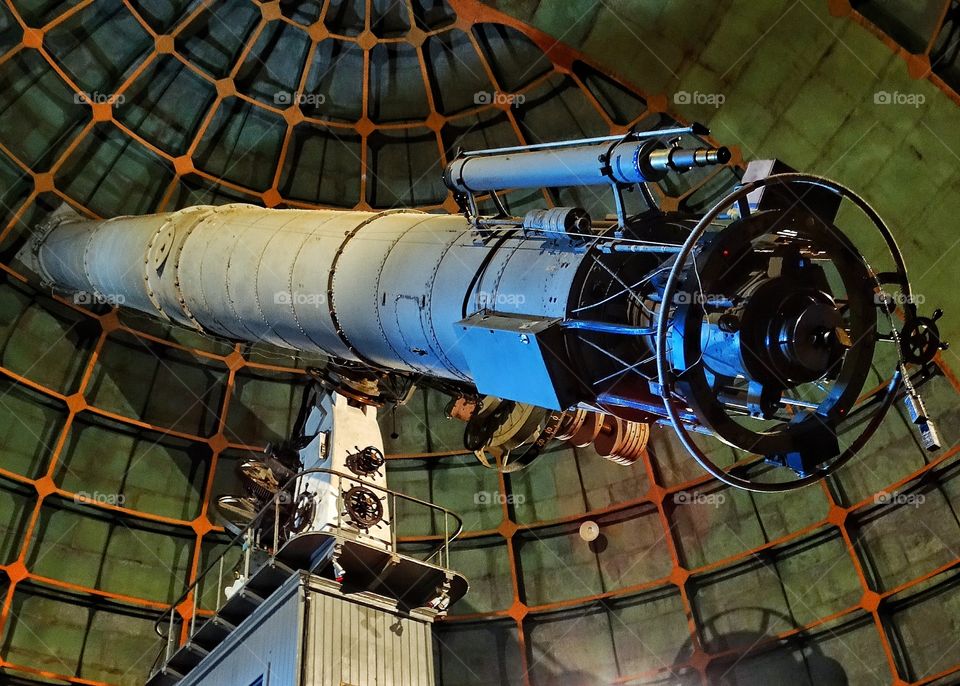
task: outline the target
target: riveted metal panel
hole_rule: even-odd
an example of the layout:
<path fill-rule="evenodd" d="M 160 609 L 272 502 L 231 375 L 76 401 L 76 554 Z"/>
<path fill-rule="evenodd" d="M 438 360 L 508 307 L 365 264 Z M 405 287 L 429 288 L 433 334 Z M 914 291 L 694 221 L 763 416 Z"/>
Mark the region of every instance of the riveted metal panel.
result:
<path fill-rule="evenodd" d="M 462 329 L 450 323 L 460 321 L 476 309 L 473 304 L 477 299 L 476 295 L 480 283 L 472 283 L 474 275 L 478 274 L 499 239 L 489 237 L 487 242 L 480 242 L 477 232 L 464 229 L 450 245 L 437 268 L 430 293 L 432 306 L 429 313 L 431 325 L 430 330 L 434 338 L 436 347 L 443 352 L 450 365 L 458 370 L 460 378 L 469 380 L 470 376 L 463 348 Z M 466 274 L 472 275 L 470 280 L 464 280 Z"/>
<path fill-rule="evenodd" d="M 308 343 L 303 348 L 317 347 L 343 359 L 354 361 L 359 359 L 345 343 L 337 332 L 331 313 L 327 281 L 335 256 L 350 233 L 356 226 L 369 218 L 372 214 L 365 212 L 354 212 L 324 211 L 322 215 L 308 222 L 307 218 L 299 219 L 294 226 L 295 240 L 284 239 L 283 249 L 277 249 L 277 262 L 286 261 L 289 293 L 312 293 L 318 297 L 311 303 L 295 298 L 288 318 L 284 308 L 282 320 L 278 315 L 277 320 L 291 325 Z M 297 334 L 292 331 L 285 338 L 293 342 Z M 291 247 L 295 248 L 288 258 L 287 254 Z"/>
<path fill-rule="evenodd" d="M 87 278 L 84 271 L 83 256 L 86 244 L 91 238 L 98 222 L 84 221 L 67 221 L 60 224 L 38 244 L 38 270 L 43 279 L 61 287 L 72 288 L 86 284 Z"/>
<path fill-rule="evenodd" d="M 382 266 L 396 244 L 413 226 L 429 219 L 429 215 L 413 211 L 392 211 L 377 216 L 358 228 L 345 244 L 337 257 L 332 275 L 330 295 L 332 308 L 336 311 L 345 336 L 366 360 L 382 365 L 420 372 L 424 370 L 406 363 L 396 364 L 398 354 L 391 346 L 383 330 L 383 325 L 378 316 L 378 304 L 382 298 L 380 290 Z M 408 267 L 419 272 L 422 266 L 415 264 Z"/>
<path fill-rule="evenodd" d="M 523 314 L 533 314 L 544 317 L 562 317 L 566 314 L 568 297 L 577 268 L 584 258 L 584 253 L 574 253 L 567 248 L 560 250 L 548 242 L 541 245 L 533 245 L 529 242 L 511 241 L 513 249 L 505 252 L 505 260 L 500 263 L 498 272 L 483 280 L 482 285 L 486 306 L 477 309 L 491 309 L 502 313 Z"/>
<path fill-rule="evenodd" d="M 495 249 L 483 270 L 478 276 L 476 287 L 470 294 L 467 309 L 467 315 L 486 309 L 498 309 L 491 303 L 497 303 L 500 281 L 514 253 L 523 248 L 524 242 L 522 238 L 512 236 L 508 236 L 494 244 Z"/>
<path fill-rule="evenodd" d="M 44 244 L 41 262 L 46 273 L 57 284 L 65 283 L 62 279 L 82 275 L 81 290 L 93 293 L 137 309 L 151 311 L 155 309 L 147 295 L 143 267 L 150 238 L 164 221 L 164 214 L 144 217 L 121 217 L 101 222 L 83 222 L 79 224 L 65 224 L 57 228 Z M 119 263 L 125 264 L 124 269 L 116 269 Z"/>
<path fill-rule="evenodd" d="M 90 290 L 109 299 L 114 298 L 135 308 L 152 307 L 143 282 L 143 264 L 129 265 L 129 269 L 119 270 L 113 268 L 118 259 L 124 259 L 127 254 L 144 254 L 147 244 L 157 222 L 151 217 L 120 217 L 101 223 L 85 247 L 83 258 L 84 270 L 90 282 Z"/>
<path fill-rule="evenodd" d="M 429 374 L 447 377 L 463 377 L 465 369 L 449 357 L 443 349 L 434 330 L 434 309 L 452 303 L 459 307 L 469 283 L 462 277 L 468 272 L 465 264 L 460 263 L 459 280 L 446 283 L 438 290 L 436 284 L 441 264 L 449 254 L 450 249 L 467 230 L 459 217 L 430 216 L 427 220 L 415 225 L 399 239 L 384 261 L 379 278 L 380 300 L 378 304 L 378 316 L 387 339 L 399 357 L 409 365 Z M 415 263 L 418 269 L 409 269 Z"/>
<path fill-rule="evenodd" d="M 148 293 L 159 310 L 172 320 L 185 326 L 203 331 L 203 327 L 194 317 L 184 299 L 181 288 L 179 268 L 184 249 L 196 225 L 208 218 L 212 208 L 203 207 L 185 209 L 169 215 L 163 225 L 159 227 L 151 242 L 150 250 L 156 254 L 163 246 L 158 242 L 166 239 L 163 234 L 172 233 L 172 237 L 161 260 L 151 259 L 150 252 L 145 267 Z"/>
<path fill-rule="evenodd" d="M 270 241 L 296 218 L 297 211 L 281 210 L 273 213 L 259 212 L 246 222 L 226 261 L 226 288 L 230 295 L 230 303 L 244 332 L 241 337 L 248 340 L 262 340 L 269 331 L 262 314 L 262 309 L 270 310 L 283 301 L 286 271 L 273 271 L 272 267 L 264 268 L 263 256 Z M 265 287 L 262 292 L 259 288 L 262 282 Z"/>
<path fill-rule="evenodd" d="M 246 206 L 229 205 L 220 207 L 210 219 L 195 229 L 198 239 L 205 234 L 214 236 L 206 243 L 198 267 L 186 272 L 198 277 L 203 301 L 206 305 L 208 314 L 217 319 L 226 336 L 241 340 L 248 339 L 250 335 L 244 325 L 243 317 L 237 309 L 242 306 L 243 294 L 234 292 L 238 285 L 231 284 L 229 276 L 231 268 L 243 272 L 248 279 L 253 279 L 256 257 L 244 247 L 249 236 L 257 231 L 258 223 L 264 219 L 262 211 L 256 211 Z"/>
<path fill-rule="evenodd" d="M 217 262 L 222 269 L 230 245 L 237 237 L 222 224 L 223 217 L 229 205 L 211 209 L 209 216 L 195 226 L 184 248 L 179 265 L 181 289 L 188 308 L 205 329 L 219 335 L 233 337 L 236 326 L 231 324 L 232 314 L 231 309 L 225 305 L 224 280 L 221 273 L 218 279 L 214 267 Z"/>
<path fill-rule="evenodd" d="M 38 254 L 46 272 L 61 286 L 81 290 L 100 287 L 124 295 L 127 305 L 218 335 L 237 340 L 268 343 L 440 378 L 472 380 L 463 350 L 461 320 L 480 309 L 509 313 L 564 316 L 570 286 L 582 253 L 554 250 L 552 243 L 530 242 L 517 232 L 481 237 L 462 216 L 432 215 L 410 210 L 392 210 L 379 213 L 266 209 L 236 204 L 193 208 L 170 214 L 95 222 L 64 222 L 44 238 Z"/>
<path fill-rule="evenodd" d="M 307 637 L 303 668 L 303 686 L 434 686 L 431 627 L 429 620 L 400 614 L 364 601 L 350 600 L 312 588 L 309 593 L 307 621 L 305 628 Z"/>

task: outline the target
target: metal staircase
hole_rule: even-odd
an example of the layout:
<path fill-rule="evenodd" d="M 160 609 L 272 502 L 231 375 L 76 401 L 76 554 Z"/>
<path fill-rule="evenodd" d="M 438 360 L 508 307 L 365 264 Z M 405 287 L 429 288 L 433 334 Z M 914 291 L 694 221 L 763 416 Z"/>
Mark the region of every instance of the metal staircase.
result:
<path fill-rule="evenodd" d="M 307 571 L 338 583 L 344 592 L 367 592 L 384 598 L 404 609 L 431 608 L 440 614 L 468 591 L 465 577 L 449 569 L 449 547 L 462 530 L 462 520 L 454 513 L 431 503 L 384 488 L 370 486 L 390 498 L 392 507 L 400 499 L 443 516 L 443 533 L 434 549 L 421 559 L 398 554 L 395 527 L 391 524 L 391 546 L 389 550 L 371 543 L 339 519 L 318 531 L 308 531 L 286 536 L 280 523 L 280 501 L 287 489 L 281 488 L 272 501 L 251 520 L 156 622 L 155 631 L 166 638 L 165 646 L 155 662 L 146 686 L 172 686 L 180 682 L 262 605 L 292 576 Z M 287 485 L 306 474 L 325 473 L 337 480 L 354 481 L 356 477 L 325 469 L 310 469 L 298 473 Z M 240 579 L 231 595 L 224 599 L 225 577 L 241 569 Z M 272 545 L 262 546 L 263 522 L 269 527 L 272 514 Z M 204 608 L 201 598 L 209 598 L 211 593 L 215 598 L 213 607 Z M 227 563 L 227 557 L 239 550 L 236 562 Z M 188 614 L 182 611 L 188 604 L 192 609 Z"/>

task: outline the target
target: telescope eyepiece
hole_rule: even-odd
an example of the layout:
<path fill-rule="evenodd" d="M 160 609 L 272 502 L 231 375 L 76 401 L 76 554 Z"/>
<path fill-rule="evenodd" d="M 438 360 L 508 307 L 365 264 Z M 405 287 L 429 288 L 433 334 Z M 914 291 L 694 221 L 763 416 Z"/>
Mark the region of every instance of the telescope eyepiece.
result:
<path fill-rule="evenodd" d="M 732 156 L 727 146 L 717 148 L 695 148 L 691 149 L 677 148 L 662 148 L 654 151 L 650 156 L 649 161 L 652 168 L 662 172 L 673 171 L 686 171 L 693 168 L 727 164 L 731 160 Z"/>

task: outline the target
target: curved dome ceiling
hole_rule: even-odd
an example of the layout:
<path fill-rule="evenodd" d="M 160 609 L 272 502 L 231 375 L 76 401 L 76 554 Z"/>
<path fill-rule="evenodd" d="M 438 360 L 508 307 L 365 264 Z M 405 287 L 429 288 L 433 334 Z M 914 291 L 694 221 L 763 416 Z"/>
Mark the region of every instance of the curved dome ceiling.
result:
<path fill-rule="evenodd" d="M 0 667 L 9 683 L 141 683 L 159 649 L 151 621 L 223 546 L 226 537 L 211 521 L 209 502 L 236 489 L 235 462 L 287 434 L 297 409 L 307 360 L 257 346 L 234 346 L 97 306 L 50 297 L 24 286 L 13 257 L 37 222 L 64 200 L 90 216 L 142 213 L 202 203 L 250 202 L 267 206 L 456 209 L 439 178 L 453 150 L 601 134 L 673 123 L 662 98 L 651 98 L 604 72 L 568 47 L 474 0 L 179 1 L 175 0 L 13 0 L 0 5 L 0 189 L 2 193 L 0 320 L 0 589 L 4 594 Z M 648 458 L 627 469 L 602 460 L 590 450 L 558 449 L 524 472 L 499 478 L 462 453 L 459 425 L 443 420 L 444 396 L 424 391 L 395 414 L 383 414 L 392 487 L 463 512 L 468 529 L 452 560 L 471 580 L 472 591 L 438 630 L 438 671 L 444 683 L 755 683 L 772 673 L 833 684 L 843 672 L 851 682 L 871 683 L 893 663 L 907 681 L 949 666 L 921 632 L 940 596 L 915 593 L 944 586 L 932 573 L 952 564 L 948 530 L 921 549 L 898 547 L 885 532 L 907 529 L 913 516 L 944 523 L 954 495 L 952 461 L 927 461 L 904 422 L 890 424 L 883 446 L 829 483 L 777 501 L 715 488 L 667 436 L 656 436 Z M 733 169 L 672 177 L 658 187 L 664 207 L 700 209 L 737 180 Z M 917 475 L 932 485 L 920 509 L 876 506 L 876 492 Z M 603 194 L 551 191 L 507 195 L 514 211 L 551 201 L 573 202 L 603 213 L 610 202 Z M 942 409 L 945 438 L 955 442 L 955 390 L 939 376 L 927 404 Z M 400 518 L 402 540 L 412 551 L 437 534 L 434 522 Z M 604 535 L 593 545 L 581 541 L 576 530 L 585 519 L 597 520 Z"/>
<path fill-rule="evenodd" d="M 4 105 L 0 118 L 6 150 L 15 167 L 43 173 L 40 186 L 102 217 L 210 202 L 243 201 L 276 206 L 330 206 L 366 209 L 405 206 L 454 208 L 440 177 L 445 158 L 458 147 L 494 146 L 620 131 L 648 113 L 644 99 L 581 61 L 556 64 L 520 29 L 492 22 L 473 23 L 459 16 L 448 3 L 431 0 L 256 2 L 248 0 L 145 2 L 98 0 L 78 3 L 18 3 L 0 10 Z M 651 127 L 661 119 L 650 115 L 641 125 Z"/>

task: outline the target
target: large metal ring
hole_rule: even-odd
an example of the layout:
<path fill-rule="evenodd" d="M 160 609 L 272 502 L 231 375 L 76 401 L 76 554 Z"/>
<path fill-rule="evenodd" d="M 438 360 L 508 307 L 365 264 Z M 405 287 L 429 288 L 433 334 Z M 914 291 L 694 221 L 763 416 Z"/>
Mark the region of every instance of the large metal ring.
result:
<path fill-rule="evenodd" d="M 895 277 L 908 302 L 912 301 L 910 284 L 902 254 L 891 232 L 882 219 L 865 200 L 843 185 L 825 178 L 799 173 L 775 175 L 743 185 L 724 198 L 702 217 L 684 243 L 672 267 L 661 298 L 665 305 L 658 313 L 655 341 L 655 351 L 659 388 L 668 417 L 681 443 L 698 463 L 715 478 L 729 486 L 757 492 L 782 492 L 799 488 L 815 483 L 840 468 L 856 455 L 877 429 L 893 401 L 902 381 L 902 372 L 898 364 L 883 390 L 879 406 L 871 420 L 849 447 L 829 464 L 808 475 L 787 482 L 775 483 L 761 483 L 733 475 L 710 460 L 693 441 L 673 401 L 673 387 L 676 379 L 667 356 L 667 332 L 670 325 L 670 308 L 665 304 L 673 302 L 687 262 L 698 242 L 726 208 L 745 201 L 749 194 L 765 186 L 800 184 L 824 188 L 841 197 L 848 199 L 869 218 L 884 240 L 896 266 Z M 873 270 L 868 269 L 879 287 L 882 282 Z"/>

